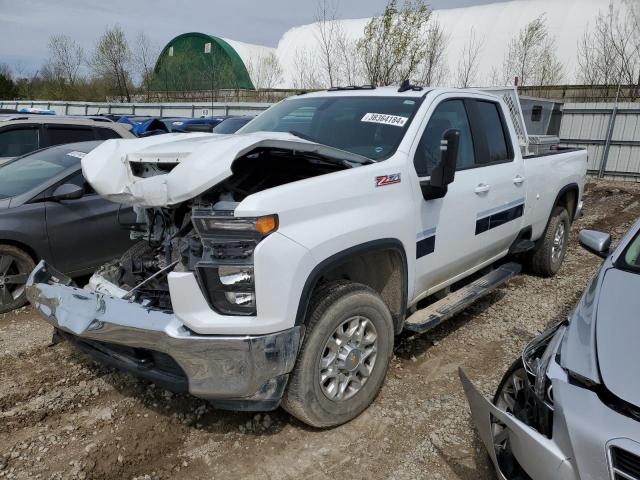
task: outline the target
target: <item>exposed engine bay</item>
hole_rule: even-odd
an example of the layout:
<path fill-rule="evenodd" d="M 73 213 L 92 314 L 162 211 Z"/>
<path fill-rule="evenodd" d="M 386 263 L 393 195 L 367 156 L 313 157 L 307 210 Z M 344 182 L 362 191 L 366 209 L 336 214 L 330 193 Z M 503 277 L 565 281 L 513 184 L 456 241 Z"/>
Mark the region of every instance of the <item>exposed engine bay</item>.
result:
<path fill-rule="evenodd" d="M 213 308 L 223 313 L 250 315 L 255 309 L 255 301 L 251 300 L 253 276 L 253 250 L 265 233 L 255 231 L 255 219 L 234 218 L 234 210 L 243 199 L 252 194 L 289 183 L 354 167 L 347 161 L 330 158 L 311 152 L 298 152 L 280 149 L 260 149 L 255 150 L 236 160 L 232 166 L 233 175 L 194 199 L 169 207 L 144 208 L 135 206 L 136 223 L 124 227 L 131 228 L 131 238 L 140 241 L 120 258 L 101 267 L 91 278 L 86 288 L 113 296 L 138 302 L 149 308 L 172 311 L 167 275 L 173 271 L 194 272 L 204 293 Z M 133 174 L 142 178 L 166 174 L 173 167 L 169 164 L 148 162 L 130 166 Z M 225 298 L 238 308 L 227 308 Z M 235 228 L 226 229 L 233 223 Z"/>

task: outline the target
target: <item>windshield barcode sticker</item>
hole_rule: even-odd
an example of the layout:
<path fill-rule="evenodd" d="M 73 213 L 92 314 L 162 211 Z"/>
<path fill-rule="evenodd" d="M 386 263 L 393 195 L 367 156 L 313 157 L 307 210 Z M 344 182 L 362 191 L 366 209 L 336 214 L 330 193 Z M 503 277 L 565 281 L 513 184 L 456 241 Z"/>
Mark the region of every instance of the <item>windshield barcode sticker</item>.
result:
<path fill-rule="evenodd" d="M 69 156 L 71 156 L 80 159 L 84 158 L 86 155 L 86 153 L 84 152 L 76 151 L 72 151 L 66 154 Z"/>
<path fill-rule="evenodd" d="M 398 116 L 386 114 L 374 113 L 366 113 L 361 120 L 362 122 L 377 123 L 386 125 L 390 125 L 400 127 L 404 126 L 408 119 L 407 117 Z"/>

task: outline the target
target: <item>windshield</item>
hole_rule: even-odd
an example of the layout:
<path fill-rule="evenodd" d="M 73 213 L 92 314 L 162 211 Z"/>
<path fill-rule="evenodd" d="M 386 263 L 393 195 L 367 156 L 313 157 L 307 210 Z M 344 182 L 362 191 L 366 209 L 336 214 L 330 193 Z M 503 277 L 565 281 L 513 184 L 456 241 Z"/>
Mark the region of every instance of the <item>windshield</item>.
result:
<path fill-rule="evenodd" d="M 225 120 L 219 124 L 213 129 L 213 133 L 222 134 L 232 134 L 239 130 L 243 126 L 249 122 L 252 118 L 230 118 Z"/>
<path fill-rule="evenodd" d="M 62 147 L 55 147 L 35 152 L 19 158 L 0 166 L 0 199 L 12 197 L 29 191 L 71 167 L 78 165 L 82 157 L 99 142 L 86 142 L 91 148 L 81 144 L 69 145 Z"/>
<path fill-rule="evenodd" d="M 623 255 L 619 258 L 619 267 L 626 270 L 630 270 L 639 273 L 640 271 L 640 233 L 635 236 L 635 237 L 629 244 L 626 248 Z"/>
<path fill-rule="evenodd" d="M 364 156 L 374 160 L 384 159 L 393 154 L 398 147 L 421 101 L 419 98 L 395 97 L 337 97 L 298 98 L 282 101 L 263 113 L 237 133 L 248 133 L 261 131 L 282 132 L 290 132 L 299 137 Z"/>

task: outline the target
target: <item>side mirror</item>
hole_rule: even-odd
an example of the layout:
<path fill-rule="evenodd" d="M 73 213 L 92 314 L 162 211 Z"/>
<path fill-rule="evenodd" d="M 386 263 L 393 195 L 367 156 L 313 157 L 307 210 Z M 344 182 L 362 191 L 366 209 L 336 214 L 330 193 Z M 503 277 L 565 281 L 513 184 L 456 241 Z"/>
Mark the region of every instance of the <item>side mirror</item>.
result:
<path fill-rule="evenodd" d="M 54 201 L 68 200 L 72 200 L 81 198 L 84 194 L 84 188 L 80 186 L 73 184 L 66 183 L 59 186 L 55 189 L 50 199 Z"/>
<path fill-rule="evenodd" d="M 456 129 L 449 129 L 444 132 L 440 143 L 441 159 L 437 166 L 432 169 L 430 180 L 421 182 L 421 189 L 425 200 L 430 200 L 444 197 L 448 189 L 448 185 L 454 181 L 458 154 L 460 139 L 460 131 Z"/>
<path fill-rule="evenodd" d="M 606 258 L 609 253 L 611 242 L 611 235 L 603 232 L 584 229 L 579 232 L 579 242 L 581 246 L 589 251 L 598 255 L 601 257 Z"/>

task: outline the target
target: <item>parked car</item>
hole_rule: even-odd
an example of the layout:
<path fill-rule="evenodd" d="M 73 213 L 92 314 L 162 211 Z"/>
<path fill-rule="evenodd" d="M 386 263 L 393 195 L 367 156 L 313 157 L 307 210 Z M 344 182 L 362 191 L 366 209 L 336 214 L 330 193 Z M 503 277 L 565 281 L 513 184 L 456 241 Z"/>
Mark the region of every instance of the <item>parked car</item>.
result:
<path fill-rule="evenodd" d="M 73 277 L 90 273 L 98 266 L 122 253 L 132 245 L 128 231 L 118 225 L 118 212 L 122 223 L 132 223 L 134 219 L 131 209 L 126 207 L 119 212 L 121 206 L 100 197 L 82 177 L 80 159 L 101 142 L 93 141 L 56 146 L 36 151 L 10 161 L 0 167 L 0 314 L 26 304 L 25 285 L 28 276 L 37 262 L 43 259 L 56 265 L 69 276 Z"/>
<path fill-rule="evenodd" d="M 102 140 L 113 138 L 136 138 L 125 126 L 116 124 L 106 119 L 102 120 L 86 118 L 24 114 L 0 115 L 0 165 L 10 159 L 45 147 L 81 141 Z"/>
<path fill-rule="evenodd" d="M 231 134 L 236 133 L 239 129 L 243 127 L 248 123 L 256 117 L 254 116 L 238 116 L 236 117 L 230 117 L 224 120 L 212 129 L 212 133 L 221 134 Z"/>
<path fill-rule="evenodd" d="M 191 118 L 173 117 L 161 119 L 165 124 L 170 132 L 211 132 L 216 126 L 229 117 L 230 116 L 207 116 L 209 117 Z"/>
<path fill-rule="evenodd" d="M 501 479 L 561 480 L 604 479 L 626 480 L 640 478 L 640 379 L 633 372 L 640 359 L 637 341 L 640 336 L 640 325 L 638 321 L 640 281 L 640 220 L 630 230 L 614 250 L 610 251 L 611 235 L 591 230 L 581 230 L 579 237 L 581 246 L 606 258 L 567 320 L 534 339 L 504 375 L 492 403 L 485 399 L 464 373 L 460 374 L 478 432 Z"/>
<path fill-rule="evenodd" d="M 98 194 L 145 210 L 147 248 L 136 253 L 143 268 L 133 270 L 128 262 L 115 262 L 100 269 L 80 296 L 47 262 L 41 262 L 29 280 L 29 299 L 60 333 L 99 358 L 178 391 L 188 391 L 223 408 L 270 410 L 280 405 L 305 423 L 322 428 L 346 422 L 363 412 L 380 390 L 393 352 L 394 336 L 404 330 L 421 333 L 440 324 L 520 271 L 520 264 L 503 262 L 509 254 L 520 255 L 538 275 L 554 276 L 563 262 L 572 220 L 579 214 L 587 164 L 586 150 L 564 149 L 543 155 L 523 157 L 507 105 L 500 97 L 473 90 L 433 89 L 404 85 L 398 88 L 337 89 L 292 97 L 270 108 L 234 135 L 164 136 L 101 145 L 83 159 L 83 172 Z M 470 276 L 493 265 L 491 272 L 471 282 Z M 132 286 L 146 282 L 131 294 Z"/>

